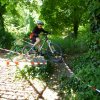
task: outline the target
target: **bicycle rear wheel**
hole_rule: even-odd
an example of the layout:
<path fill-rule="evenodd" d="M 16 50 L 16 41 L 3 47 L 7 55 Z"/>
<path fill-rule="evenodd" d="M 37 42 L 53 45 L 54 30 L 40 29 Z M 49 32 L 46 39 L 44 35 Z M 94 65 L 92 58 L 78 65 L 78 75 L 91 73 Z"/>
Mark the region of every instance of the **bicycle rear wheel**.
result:
<path fill-rule="evenodd" d="M 21 52 L 22 46 L 20 45 L 16 45 L 14 46 L 13 46 L 7 54 L 6 57 L 10 59 L 10 60 L 14 59 L 12 58 L 18 55 L 18 53 L 23 53 Z"/>
<path fill-rule="evenodd" d="M 25 54 L 25 57 L 27 61 L 28 61 L 32 60 L 35 55 L 36 55 L 36 50 L 35 52 L 34 48 L 31 47 L 33 46 L 27 45 L 25 46 L 24 46 L 22 50 L 23 54 Z"/>
<path fill-rule="evenodd" d="M 58 62 L 62 60 L 62 50 L 61 49 L 57 44 L 51 43 L 49 48 L 47 50 L 47 54 L 49 58 L 50 59 L 55 62 Z"/>

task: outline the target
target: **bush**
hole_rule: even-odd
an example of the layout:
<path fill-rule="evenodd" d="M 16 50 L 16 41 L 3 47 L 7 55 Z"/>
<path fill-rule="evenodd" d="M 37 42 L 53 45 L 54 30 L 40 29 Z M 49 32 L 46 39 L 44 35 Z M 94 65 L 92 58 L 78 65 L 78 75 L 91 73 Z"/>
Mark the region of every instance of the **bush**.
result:
<path fill-rule="evenodd" d="M 51 35 L 51 40 L 56 43 L 59 44 L 62 49 L 64 53 L 69 54 L 80 53 L 88 51 L 89 47 L 88 46 L 88 38 L 89 40 L 88 34 L 90 33 L 86 32 L 88 33 L 84 32 L 80 32 L 77 38 L 78 39 L 75 39 L 69 36 L 66 36 L 64 39 L 63 36 L 54 36 L 56 35 L 52 36 Z"/>
<path fill-rule="evenodd" d="M 49 79 L 49 78 L 53 71 L 53 68 L 50 64 L 49 62 L 47 65 L 40 65 L 32 67 L 33 66 L 26 66 L 21 70 L 17 70 L 16 74 L 16 78 L 25 78 L 25 74 L 27 77 L 28 78 L 30 79 L 31 77 L 31 79 L 36 78 L 36 77 L 40 79 L 45 79 L 43 80 L 47 79 L 45 80 Z"/>
<path fill-rule="evenodd" d="M 5 33 L 1 32 L 0 35 L 0 47 L 3 48 L 10 49 L 13 44 L 14 39 L 15 40 L 14 36 L 10 33 L 6 32 Z"/>
<path fill-rule="evenodd" d="M 100 89 L 100 78 L 99 80 L 100 74 L 100 55 L 99 57 L 100 52 L 99 50 L 97 51 L 93 51 L 91 50 L 86 53 L 78 57 L 74 57 L 74 59 L 71 59 L 71 60 L 70 66 L 73 66 L 73 70 L 75 74 L 75 77 L 70 78 L 72 79 L 67 79 L 66 77 L 66 81 L 64 76 L 62 76 L 60 81 L 61 91 L 66 91 L 66 94 L 69 94 L 65 96 L 67 97 L 65 98 L 68 98 L 69 97 L 69 99 L 71 95 L 73 97 L 72 94 L 74 93 L 75 95 L 74 99 L 83 100 L 98 100 L 100 99 L 99 94 L 98 92 L 94 91 L 89 87 L 87 86 L 89 85 L 93 86 L 99 89 Z M 73 91 L 73 93 L 72 92 L 70 91 Z M 77 78 L 78 76 L 78 80 Z M 69 95 L 70 95 L 70 96 L 67 96 Z"/>
<path fill-rule="evenodd" d="M 77 57 L 73 56 L 75 57 L 70 58 L 70 61 L 69 66 L 71 66 L 73 70 L 74 74 L 75 72 L 75 76 L 73 76 L 73 77 L 69 79 L 64 76 L 63 75 L 60 79 L 60 88 L 61 92 L 63 92 L 65 96 L 63 99 L 65 99 L 65 98 L 69 100 L 69 99 L 76 100 L 99 100 L 100 98 L 100 94 L 89 87 L 88 85 L 95 87 L 98 89 L 100 89 L 100 48 L 99 50 L 100 44 L 96 41 L 100 40 L 97 38 L 100 37 L 99 33 L 89 33 L 88 31 L 88 34 L 83 40 L 87 39 L 86 40 L 85 42 L 83 41 L 87 46 L 88 47 L 87 52 L 79 54 L 78 55 Z M 80 39 L 76 40 L 76 41 L 80 41 L 78 40 Z M 88 39 L 87 37 L 88 35 Z"/>

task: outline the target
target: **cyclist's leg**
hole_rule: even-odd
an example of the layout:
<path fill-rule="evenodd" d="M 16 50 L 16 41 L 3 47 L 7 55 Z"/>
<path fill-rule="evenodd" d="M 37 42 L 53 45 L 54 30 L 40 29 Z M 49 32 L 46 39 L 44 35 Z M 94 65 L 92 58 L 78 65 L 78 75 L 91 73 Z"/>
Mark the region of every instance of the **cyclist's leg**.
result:
<path fill-rule="evenodd" d="M 36 42 L 34 44 L 36 52 L 40 54 L 41 41 L 42 40 L 38 37 L 36 37 Z"/>
<path fill-rule="evenodd" d="M 32 43 L 33 45 L 36 41 L 36 37 L 34 37 L 30 40 L 32 40 Z"/>
<path fill-rule="evenodd" d="M 34 46 L 36 46 L 40 45 L 40 41 L 41 41 L 39 37 L 36 37 L 36 43 L 35 41 Z"/>
<path fill-rule="evenodd" d="M 34 50 L 38 53 L 40 53 L 41 42 L 41 38 L 40 40 L 39 36 L 35 36 L 32 41 L 32 42 L 34 46 Z"/>

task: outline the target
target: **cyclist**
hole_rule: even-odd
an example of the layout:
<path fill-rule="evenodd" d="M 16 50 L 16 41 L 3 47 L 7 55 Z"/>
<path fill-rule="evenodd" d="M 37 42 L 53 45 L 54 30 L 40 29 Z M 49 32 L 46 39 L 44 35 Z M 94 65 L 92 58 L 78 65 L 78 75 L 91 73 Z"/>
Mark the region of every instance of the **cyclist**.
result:
<path fill-rule="evenodd" d="M 30 35 L 30 40 L 31 38 L 32 42 L 34 45 L 35 46 L 40 43 L 41 39 L 40 41 L 39 35 L 41 32 L 46 33 L 48 33 L 48 31 L 44 30 L 43 27 L 44 23 L 40 20 L 38 20 L 37 23 L 36 27 L 35 27 Z"/>

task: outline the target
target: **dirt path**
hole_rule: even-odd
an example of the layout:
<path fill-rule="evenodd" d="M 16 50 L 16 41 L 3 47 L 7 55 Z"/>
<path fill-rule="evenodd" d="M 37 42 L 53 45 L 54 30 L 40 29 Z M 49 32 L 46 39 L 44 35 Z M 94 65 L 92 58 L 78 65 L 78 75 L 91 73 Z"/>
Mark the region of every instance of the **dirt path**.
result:
<path fill-rule="evenodd" d="M 28 82 L 24 80 L 16 81 L 15 82 L 15 78 L 16 66 L 8 66 L 10 67 L 5 66 L 1 66 L 0 69 L 0 100 L 13 100 L 11 99 L 16 100 L 34 100 L 36 99 L 38 95 L 36 93 L 28 83 Z"/>
<path fill-rule="evenodd" d="M 0 100 L 59 100 L 58 93 L 48 87 L 45 82 L 42 81 L 38 79 L 30 80 L 24 80 L 26 79 L 18 80 L 16 82 L 15 77 L 15 75 L 17 67 L 13 65 L 11 66 L 7 66 L 5 63 L 4 65 L 0 65 Z M 0 54 L 0 62 L 2 62 L 6 59 L 3 57 L 3 53 L 1 56 Z"/>

